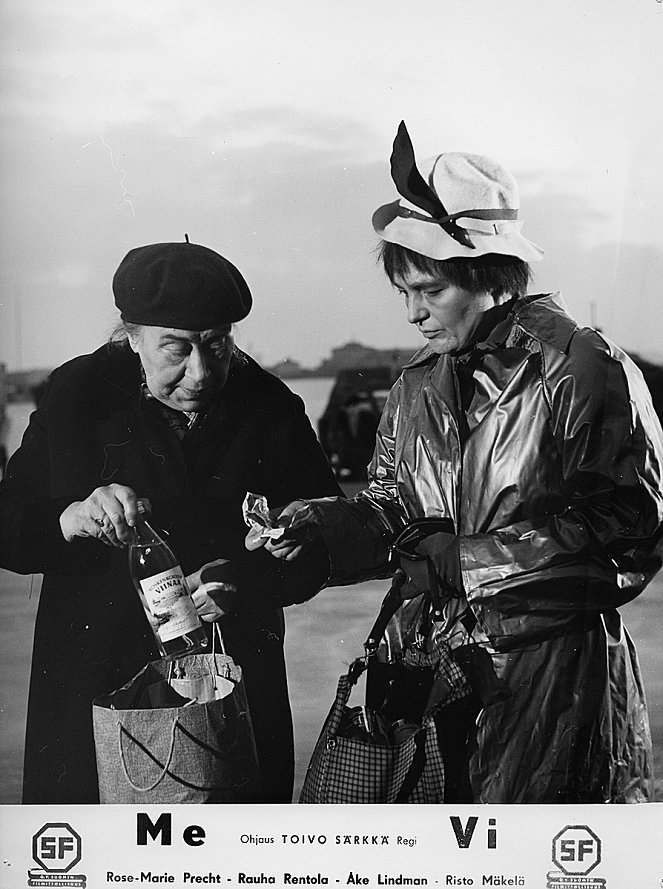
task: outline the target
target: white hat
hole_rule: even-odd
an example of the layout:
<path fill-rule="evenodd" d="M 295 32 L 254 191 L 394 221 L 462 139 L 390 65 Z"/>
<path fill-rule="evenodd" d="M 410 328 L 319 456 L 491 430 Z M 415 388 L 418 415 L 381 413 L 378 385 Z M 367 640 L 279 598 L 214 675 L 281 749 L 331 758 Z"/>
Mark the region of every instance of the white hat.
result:
<path fill-rule="evenodd" d="M 402 198 L 379 207 L 372 219 L 374 230 L 383 240 L 401 245 L 428 257 L 439 260 L 474 258 L 488 254 L 510 255 L 529 262 L 542 260 L 543 251 L 521 234 L 522 222 L 518 221 L 519 195 L 515 178 L 502 167 L 490 159 L 479 155 L 451 152 L 438 155 L 425 162 L 420 173 L 416 166 L 413 149 L 405 124 L 401 121 L 393 147 L 391 162 L 392 177 Z"/>

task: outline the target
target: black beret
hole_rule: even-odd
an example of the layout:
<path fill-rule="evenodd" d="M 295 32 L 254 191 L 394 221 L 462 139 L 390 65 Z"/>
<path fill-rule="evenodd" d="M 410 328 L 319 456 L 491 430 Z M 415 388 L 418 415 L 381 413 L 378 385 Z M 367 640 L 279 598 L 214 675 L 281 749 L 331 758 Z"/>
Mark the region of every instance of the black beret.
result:
<path fill-rule="evenodd" d="M 248 285 L 237 268 L 221 255 L 211 249 L 187 242 L 151 244 L 133 249 L 123 259 L 113 278 L 113 291 L 116 305 L 120 311 L 122 319 L 130 323 L 193 330 L 206 330 L 244 319 L 251 309 L 252 299 Z"/>

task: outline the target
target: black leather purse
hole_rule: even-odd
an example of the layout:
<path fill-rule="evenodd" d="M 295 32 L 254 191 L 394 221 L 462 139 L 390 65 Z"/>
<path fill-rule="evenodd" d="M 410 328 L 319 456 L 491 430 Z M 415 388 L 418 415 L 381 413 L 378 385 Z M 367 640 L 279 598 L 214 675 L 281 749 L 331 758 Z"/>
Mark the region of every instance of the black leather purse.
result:
<path fill-rule="evenodd" d="M 399 570 L 418 576 L 420 585 L 428 587 L 423 593 L 417 624 L 417 634 L 422 648 L 434 621 L 441 619 L 444 604 L 459 595 L 456 589 L 444 586 L 431 560 L 427 555 L 417 552 L 418 545 L 433 533 L 455 534 L 453 522 L 447 518 L 426 517 L 415 520 L 406 526 L 391 544 L 392 560 L 398 559 Z M 430 706 L 438 695 L 431 669 L 423 666 L 417 669 L 405 665 L 405 658 L 380 657 L 377 641 L 376 656 L 370 661 L 367 681 L 368 701 L 383 713 L 400 712 L 409 708 L 415 717 Z M 470 643 L 454 649 L 453 659 L 468 679 L 475 695 L 486 706 L 509 696 L 508 690 L 496 675 L 491 657 L 483 645 Z M 469 607 L 460 619 L 469 633 L 476 624 L 476 620 Z M 385 633 L 386 625 L 379 628 L 381 635 Z"/>

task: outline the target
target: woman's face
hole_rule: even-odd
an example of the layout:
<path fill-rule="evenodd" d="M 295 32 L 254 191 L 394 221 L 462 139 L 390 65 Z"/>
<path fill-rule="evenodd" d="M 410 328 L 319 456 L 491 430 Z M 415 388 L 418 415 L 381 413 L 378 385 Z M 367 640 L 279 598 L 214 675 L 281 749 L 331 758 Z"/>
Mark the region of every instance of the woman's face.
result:
<path fill-rule="evenodd" d="M 442 275 L 436 275 L 410 267 L 401 275 L 395 275 L 392 284 L 405 298 L 408 321 L 417 327 L 433 351 L 439 354 L 455 354 L 467 348 L 472 342 L 473 335 L 485 313 L 503 300 L 487 292 L 473 293 L 448 282 Z"/>
<path fill-rule="evenodd" d="M 234 345 L 231 324 L 222 327 L 201 331 L 194 331 L 160 327 L 143 326 L 138 333 L 128 335 L 131 348 L 139 355 L 145 374 L 147 386 L 152 395 L 164 404 L 181 411 L 193 412 L 201 410 L 207 403 L 226 383 Z"/>

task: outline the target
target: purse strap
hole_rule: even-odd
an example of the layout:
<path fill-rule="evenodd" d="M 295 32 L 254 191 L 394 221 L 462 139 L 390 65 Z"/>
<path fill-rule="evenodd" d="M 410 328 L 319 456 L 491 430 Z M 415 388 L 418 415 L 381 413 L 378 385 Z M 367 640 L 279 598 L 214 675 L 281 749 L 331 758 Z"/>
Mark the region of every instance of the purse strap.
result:
<path fill-rule="evenodd" d="M 364 643 L 365 657 L 369 658 L 377 652 L 380 642 L 391 619 L 404 602 L 399 592 L 407 579 L 405 573 L 399 570 L 393 576 L 390 588 L 382 603 L 380 611 Z"/>
<path fill-rule="evenodd" d="M 403 600 L 400 592 L 407 579 L 407 575 L 399 568 L 394 575 L 390 588 L 382 603 L 380 611 L 364 643 L 365 658 L 368 659 L 376 653 L 389 622 L 403 604 Z M 430 590 L 426 593 L 422 593 L 429 601 L 432 608 L 428 619 L 434 621 L 440 620 L 442 616 L 443 601 L 440 597 L 435 569 L 429 558 L 428 563 L 429 582 Z"/>
<path fill-rule="evenodd" d="M 358 658 L 351 664 L 346 675 L 341 680 L 337 695 L 337 700 L 341 708 L 347 703 L 352 689 L 368 666 L 369 659 L 375 655 L 378 649 L 389 622 L 403 604 L 401 590 L 407 579 L 407 575 L 399 568 L 393 576 L 390 587 L 382 603 L 377 617 L 364 643 L 364 657 Z M 436 577 L 434 567 L 428 559 L 431 588 L 429 593 L 432 606 L 432 613 L 428 619 L 437 620 L 442 616 L 442 605 L 436 583 L 432 579 Z"/>

